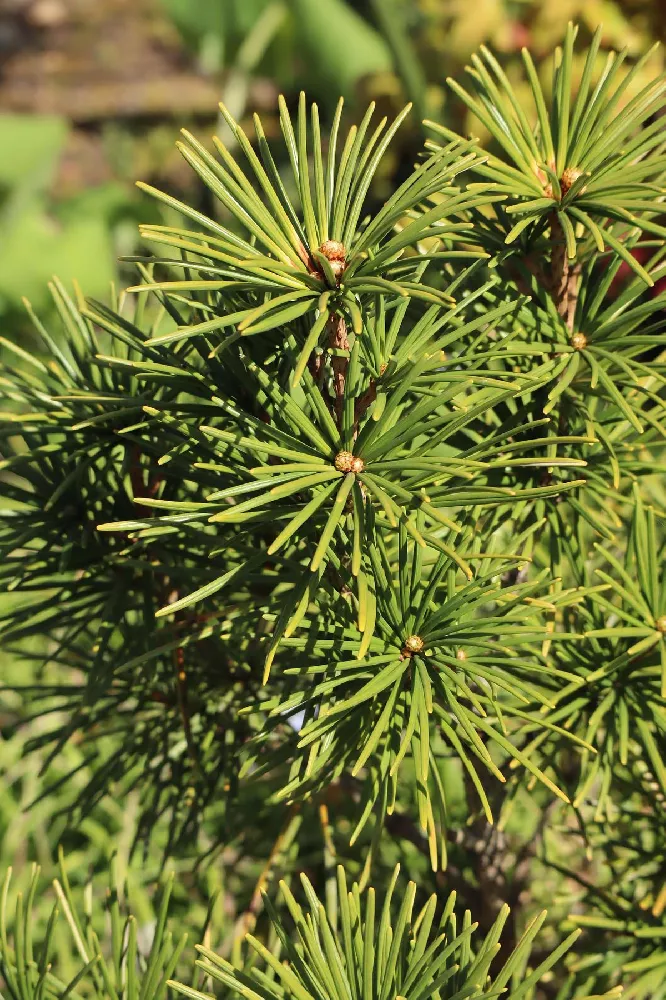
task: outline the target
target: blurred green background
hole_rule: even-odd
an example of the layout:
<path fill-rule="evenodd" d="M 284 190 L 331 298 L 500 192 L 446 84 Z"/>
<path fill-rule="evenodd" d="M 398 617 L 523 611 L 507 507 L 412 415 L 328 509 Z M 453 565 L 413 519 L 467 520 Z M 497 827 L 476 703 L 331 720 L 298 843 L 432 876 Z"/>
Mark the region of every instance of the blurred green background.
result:
<path fill-rule="evenodd" d="M 581 24 L 580 52 L 599 23 L 605 26 L 603 49 L 624 48 L 635 58 L 666 33 L 666 0 L 293 0 L 0 0 L 0 336 L 22 343 L 31 327 L 21 300 L 25 296 L 48 322 L 47 281 L 56 273 L 69 287 L 75 278 L 85 295 L 107 299 L 111 283 L 128 283 L 132 272 L 117 260 L 138 250 L 137 222 L 160 222 L 160 207 L 134 187 L 137 178 L 161 187 L 210 213 L 217 211 L 173 145 L 183 125 L 205 142 L 218 129 L 217 102 L 221 99 L 249 129 L 253 112 L 260 113 L 268 136 L 278 137 L 277 98 L 281 92 L 293 108 L 301 89 L 319 103 L 324 123 L 330 119 L 339 95 L 344 95 L 348 123 L 361 116 L 371 98 L 389 115 L 411 99 L 416 110 L 386 159 L 372 193 L 379 200 L 409 171 L 425 138 L 419 122 L 425 115 L 486 139 L 446 86 L 447 75 L 459 77 L 471 53 L 483 42 L 494 48 L 516 88 L 522 87 L 520 47 L 529 46 L 546 84 L 554 48 L 571 18 Z M 103 869 L 111 839 L 125 868 L 134 836 L 136 801 L 107 801 L 76 830 L 67 828 L 66 806 L 88 779 L 87 763 L 74 737 L 54 762 L 43 750 L 24 756 L 54 720 L 45 716 L 27 720 L 21 694 L 2 691 L 2 684 L 28 685 L 40 667 L 4 654 L 0 676 L 0 870 L 13 863 L 26 881 L 28 860 L 36 859 L 52 875 L 55 844 L 64 841 L 72 870 Z M 196 883 L 201 901 L 210 891 L 213 871 L 190 876 L 180 889 L 182 902 L 192 903 Z M 158 855 L 133 867 L 136 886 L 145 885 L 157 874 Z M 645 67 L 645 79 L 663 69 L 664 56 L 658 49 Z M 553 889 L 544 874 L 544 894 Z"/>

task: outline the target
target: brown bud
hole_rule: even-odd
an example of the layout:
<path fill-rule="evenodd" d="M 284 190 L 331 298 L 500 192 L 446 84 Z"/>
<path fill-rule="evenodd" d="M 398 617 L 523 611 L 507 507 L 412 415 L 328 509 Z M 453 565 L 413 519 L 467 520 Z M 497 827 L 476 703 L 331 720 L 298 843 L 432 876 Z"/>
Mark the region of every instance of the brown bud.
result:
<path fill-rule="evenodd" d="M 578 351 L 586 348 L 588 343 L 586 335 L 582 332 L 577 332 L 572 335 L 570 342 L 573 348 Z"/>
<path fill-rule="evenodd" d="M 656 629 L 662 633 L 666 633 L 666 615 L 661 615 L 656 622 Z"/>
<path fill-rule="evenodd" d="M 570 167 L 565 169 L 560 180 L 560 185 L 562 196 L 566 195 L 578 178 L 581 177 L 583 172 L 579 169 Z"/>
<path fill-rule="evenodd" d="M 325 240 L 319 248 L 319 252 L 330 261 L 336 261 L 344 263 L 346 260 L 346 249 L 341 242 L 334 240 Z"/>
<path fill-rule="evenodd" d="M 354 457 L 352 453 L 348 451 L 340 451 L 335 458 L 334 463 L 336 470 L 342 473 L 347 473 L 352 471 L 352 464 Z"/>
<path fill-rule="evenodd" d="M 364 469 L 364 461 L 359 457 L 354 455 L 348 451 L 341 451 L 336 456 L 334 460 L 334 464 L 337 471 L 344 473 L 352 472 L 359 475 Z"/>
<path fill-rule="evenodd" d="M 403 655 L 410 655 L 421 652 L 425 645 L 424 640 L 418 635 L 412 634 L 407 637 L 403 650 L 402 649 Z"/>

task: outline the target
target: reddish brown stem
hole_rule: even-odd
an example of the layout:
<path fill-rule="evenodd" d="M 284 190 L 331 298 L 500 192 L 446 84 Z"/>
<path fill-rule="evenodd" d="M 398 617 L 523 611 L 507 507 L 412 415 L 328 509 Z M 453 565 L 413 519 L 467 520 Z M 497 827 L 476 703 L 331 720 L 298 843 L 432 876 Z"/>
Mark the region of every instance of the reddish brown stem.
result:
<path fill-rule="evenodd" d="M 568 305 L 568 289 L 569 267 L 566 244 L 563 230 L 556 213 L 551 215 L 551 237 L 552 253 L 551 262 L 552 266 L 551 285 L 552 294 L 560 316 L 566 316 Z"/>
<path fill-rule="evenodd" d="M 579 265 L 570 265 L 565 237 L 563 229 L 556 213 L 551 214 L 551 240 L 552 250 L 551 263 L 552 267 L 551 280 L 551 293 L 559 314 L 564 320 L 570 332 L 574 332 L 573 328 L 578 291 L 580 269 Z"/>
<path fill-rule="evenodd" d="M 575 315 L 579 292 L 580 278 L 581 269 L 580 264 L 575 264 L 569 268 L 568 291 L 568 297 L 566 319 L 566 323 L 569 330 L 573 335 L 574 331 Z"/>
<path fill-rule="evenodd" d="M 333 381 L 335 396 L 335 406 L 337 418 L 341 420 L 346 378 L 349 361 L 348 357 L 333 354 L 331 361 L 333 373 Z M 328 321 L 329 335 L 329 348 L 349 352 L 350 346 L 345 318 L 337 314 L 331 314 Z"/>
<path fill-rule="evenodd" d="M 375 379 L 371 379 L 368 388 L 356 401 L 354 415 L 356 425 L 369 407 L 375 400 L 377 396 L 377 387 Z"/>

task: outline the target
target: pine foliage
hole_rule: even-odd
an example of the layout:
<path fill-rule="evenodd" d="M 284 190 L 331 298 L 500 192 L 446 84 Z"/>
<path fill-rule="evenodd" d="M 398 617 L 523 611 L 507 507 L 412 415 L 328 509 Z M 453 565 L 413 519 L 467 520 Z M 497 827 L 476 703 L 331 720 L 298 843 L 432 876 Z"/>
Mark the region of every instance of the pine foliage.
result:
<path fill-rule="evenodd" d="M 453 892 L 438 916 L 435 894 L 415 912 L 416 883 L 409 882 L 394 920 L 391 906 L 400 873 L 397 865 L 383 900 L 376 900 L 375 889 L 369 888 L 362 899 L 357 883 L 348 888 L 343 869 L 338 867 L 336 885 L 340 904 L 339 915 L 329 916 L 305 874 L 300 877 L 306 906 L 302 908 L 284 881 L 279 885 L 286 912 L 283 920 L 268 898 L 266 902 L 271 922 L 272 950 L 251 933 L 247 935 L 244 959 L 236 968 L 203 943 L 191 949 L 187 932 L 176 939 L 167 916 L 173 878 L 163 883 L 151 934 L 146 936 L 126 901 L 126 888 L 111 881 L 104 902 L 99 901 L 91 882 L 86 888 L 84 906 L 77 900 L 61 858 L 61 878 L 54 880 L 54 903 L 43 935 L 34 934 L 31 909 L 39 882 L 39 870 L 35 865 L 25 905 L 20 893 L 16 895 L 12 934 L 8 934 L 10 871 L 5 878 L 0 899 L 0 971 L 4 979 L 3 1000 L 25 1000 L 94 997 L 115 1000 L 160 1000 L 169 989 L 192 1000 L 209 1000 L 210 996 L 240 997 L 357 1000 L 368 996 L 418 998 L 436 996 L 448 1000 L 461 996 L 473 1000 L 503 996 L 513 1000 L 526 997 L 581 933 L 575 930 L 535 969 L 528 967 L 532 948 L 545 920 L 545 911 L 533 919 L 511 954 L 491 976 L 488 971 L 501 949 L 498 939 L 509 914 L 505 906 L 482 942 L 468 910 L 458 919 Z M 54 949 L 59 922 L 65 926 L 67 944 Z M 170 978 L 187 969 L 193 986 Z M 73 973 L 68 982 L 61 978 L 61 966 L 71 964 Z M 203 937 L 216 929 L 208 914 Z"/>
<path fill-rule="evenodd" d="M 273 943 L 251 936 L 252 970 L 243 972 L 205 947 L 198 963 L 209 988 L 173 986 L 192 1000 L 228 992 L 264 1000 L 528 997 L 574 941 L 570 934 L 532 967 L 529 948 L 543 918 L 531 923 L 503 966 L 495 957 L 508 913 L 476 935 L 468 913 L 456 924 L 452 901 L 416 903 L 413 882 L 375 916 L 370 874 L 386 873 L 385 825 L 409 815 L 434 873 L 446 872 L 452 829 L 448 767 L 462 774 L 472 821 L 505 824 L 519 796 L 529 792 L 545 814 L 558 801 L 587 848 L 623 876 L 608 891 L 584 884 L 584 910 L 570 917 L 587 932 L 588 950 L 570 961 L 557 998 L 599 995 L 626 976 L 634 998 L 665 997 L 663 853 L 666 792 L 666 591 L 663 487 L 666 295 L 649 291 L 666 275 L 663 236 L 666 80 L 632 90 L 645 60 L 625 73 L 623 53 L 599 67 L 600 31 L 594 37 L 580 79 L 571 79 L 576 29 L 569 28 L 546 96 L 527 52 L 524 58 L 534 106 L 523 108 L 496 59 L 485 49 L 471 61 L 471 90 L 450 84 L 493 138 L 489 152 L 429 121 L 431 139 L 407 179 L 379 206 L 371 184 L 404 117 L 376 122 L 373 107 L 345 135 L 341 102 L 329 131 L 302 95 L 294 115 L 280 102 L 283 151 L 278 153 L 256 117 L 252 138 L 221 108 L 234 147 L 215 139 L 213 154 L 186 131 L 179 148 L 217 205 L 211 216 L 150 187 L 175 224 L 142 227 L 152 253 L 134 260 L 139 281 L 110 306 L 52 286 L 61 329 L 49 331 L 34 317 L 40 347 L 33 353 L 6 342 L 16 364 L 3 372 L 1 580 L 16 597 L 2 620 L 3 647 L 33 659 L 38 682 L 24 687 L 27 710 L 53 719 L 34 740 L 51 762 L 72 738 L 85 744 L 94 774 L 73 809 L 79 817 L 109 792 L 141 794 L 140 841 L 165 817 L 169 852 L 190 849 L 215 804 L 218 840 L 226 843 L 279 808 L 306 810 L 339 789 L 348 796 L 340 842 L 363 845 L 357 884 L 327 880 L 327 907 L 304 879 L 305 911 L 285 884 L 280 905 L 267 901 Z M 19 904 L 12 947 L 3 928 L 0 944 L 6 987 L 11 1000 L 90 995 L 146 1000 L 163 996 L 182 948 L 157 937 L 140 982 L 134 978 L 136 943 L 111 910 L 112 959 L 96 959 L 97 939 L 85 938 L 81 969 L 68 986 L 49 972 L 47 943 L 36 960 Z M 75 939 L 84 935 L 69 904 L 65 907 Z"/>

